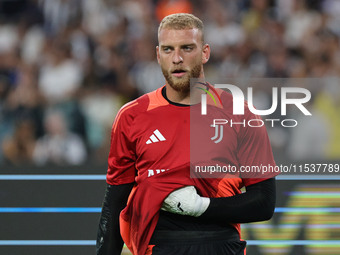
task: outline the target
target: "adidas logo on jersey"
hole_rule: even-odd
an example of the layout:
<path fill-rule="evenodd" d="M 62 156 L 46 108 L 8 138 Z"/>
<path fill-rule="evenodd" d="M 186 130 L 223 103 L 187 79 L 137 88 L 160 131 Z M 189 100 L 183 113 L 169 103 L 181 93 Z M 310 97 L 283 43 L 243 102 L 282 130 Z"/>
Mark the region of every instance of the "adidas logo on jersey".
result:
<path fill-rule="evenodd" d="M 166 140 L 164 136 L 162 135 L 158 129 L 156 129 L 146 142 L 146 144 L 156 143 L 157 142 L 164 141 Z"/>

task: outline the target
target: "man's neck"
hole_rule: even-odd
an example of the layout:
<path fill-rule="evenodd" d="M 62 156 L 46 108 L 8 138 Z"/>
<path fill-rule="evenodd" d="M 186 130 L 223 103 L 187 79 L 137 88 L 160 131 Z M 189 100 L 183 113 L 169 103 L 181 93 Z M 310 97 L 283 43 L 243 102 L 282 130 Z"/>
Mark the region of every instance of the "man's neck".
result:
<path fill-rule="evenodd" d="M 172 102 L 185 105 L 190 105 L 190 92 L 188 93 L 182 93 L 173 89 L 169 84 L 166 84 L 166 95 L 168 99 Z"/>

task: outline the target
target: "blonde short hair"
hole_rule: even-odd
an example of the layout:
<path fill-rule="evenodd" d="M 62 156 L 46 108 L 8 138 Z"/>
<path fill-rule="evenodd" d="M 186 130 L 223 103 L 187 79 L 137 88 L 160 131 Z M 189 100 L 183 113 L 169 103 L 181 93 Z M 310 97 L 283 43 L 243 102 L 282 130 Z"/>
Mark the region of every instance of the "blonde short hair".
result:
<path fill-rule="evenodd" d="M 159 26 L 158 31 L 158 36 L 162 29 L 172 29 L 176 30 L 193 29 L 195 28 L 201 31 L 202 37 L 202 44 L 204 41 L 204 26 L 202 21 L 194 15 L 186 13 L 175 13 L 177 14 L 172 14 L 165 17 L 164 17 Z"/>

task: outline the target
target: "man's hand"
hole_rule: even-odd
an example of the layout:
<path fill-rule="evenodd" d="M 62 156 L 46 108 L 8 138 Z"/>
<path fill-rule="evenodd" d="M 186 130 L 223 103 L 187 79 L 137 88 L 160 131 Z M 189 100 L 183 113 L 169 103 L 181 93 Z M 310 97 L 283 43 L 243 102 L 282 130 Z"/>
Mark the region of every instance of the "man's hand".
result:
<path fill-rule="evenodd" d="M 161 209 L 173 213 L 183 215 L 187 215 L 191 216 L 198 217 L 204 213 L 207 209 L 210 203 L 210 199 L 208 198 L 199 196 L 194 186 L 187 186 L 176 190 L 169 194 L 163 202 Z"/>

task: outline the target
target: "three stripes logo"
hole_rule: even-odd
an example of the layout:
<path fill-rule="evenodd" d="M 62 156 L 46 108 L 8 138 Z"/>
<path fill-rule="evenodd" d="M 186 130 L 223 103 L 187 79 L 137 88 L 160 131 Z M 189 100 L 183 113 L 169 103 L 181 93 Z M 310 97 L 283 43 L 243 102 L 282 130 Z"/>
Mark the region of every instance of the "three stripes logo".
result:
<path fill-rule="evenodd" d="M 156 143 L 161 141 L 165 141 L 166 140 L 165 138 L 158 129 L 156 129 L 146 142 L 146 144 Z"/>

